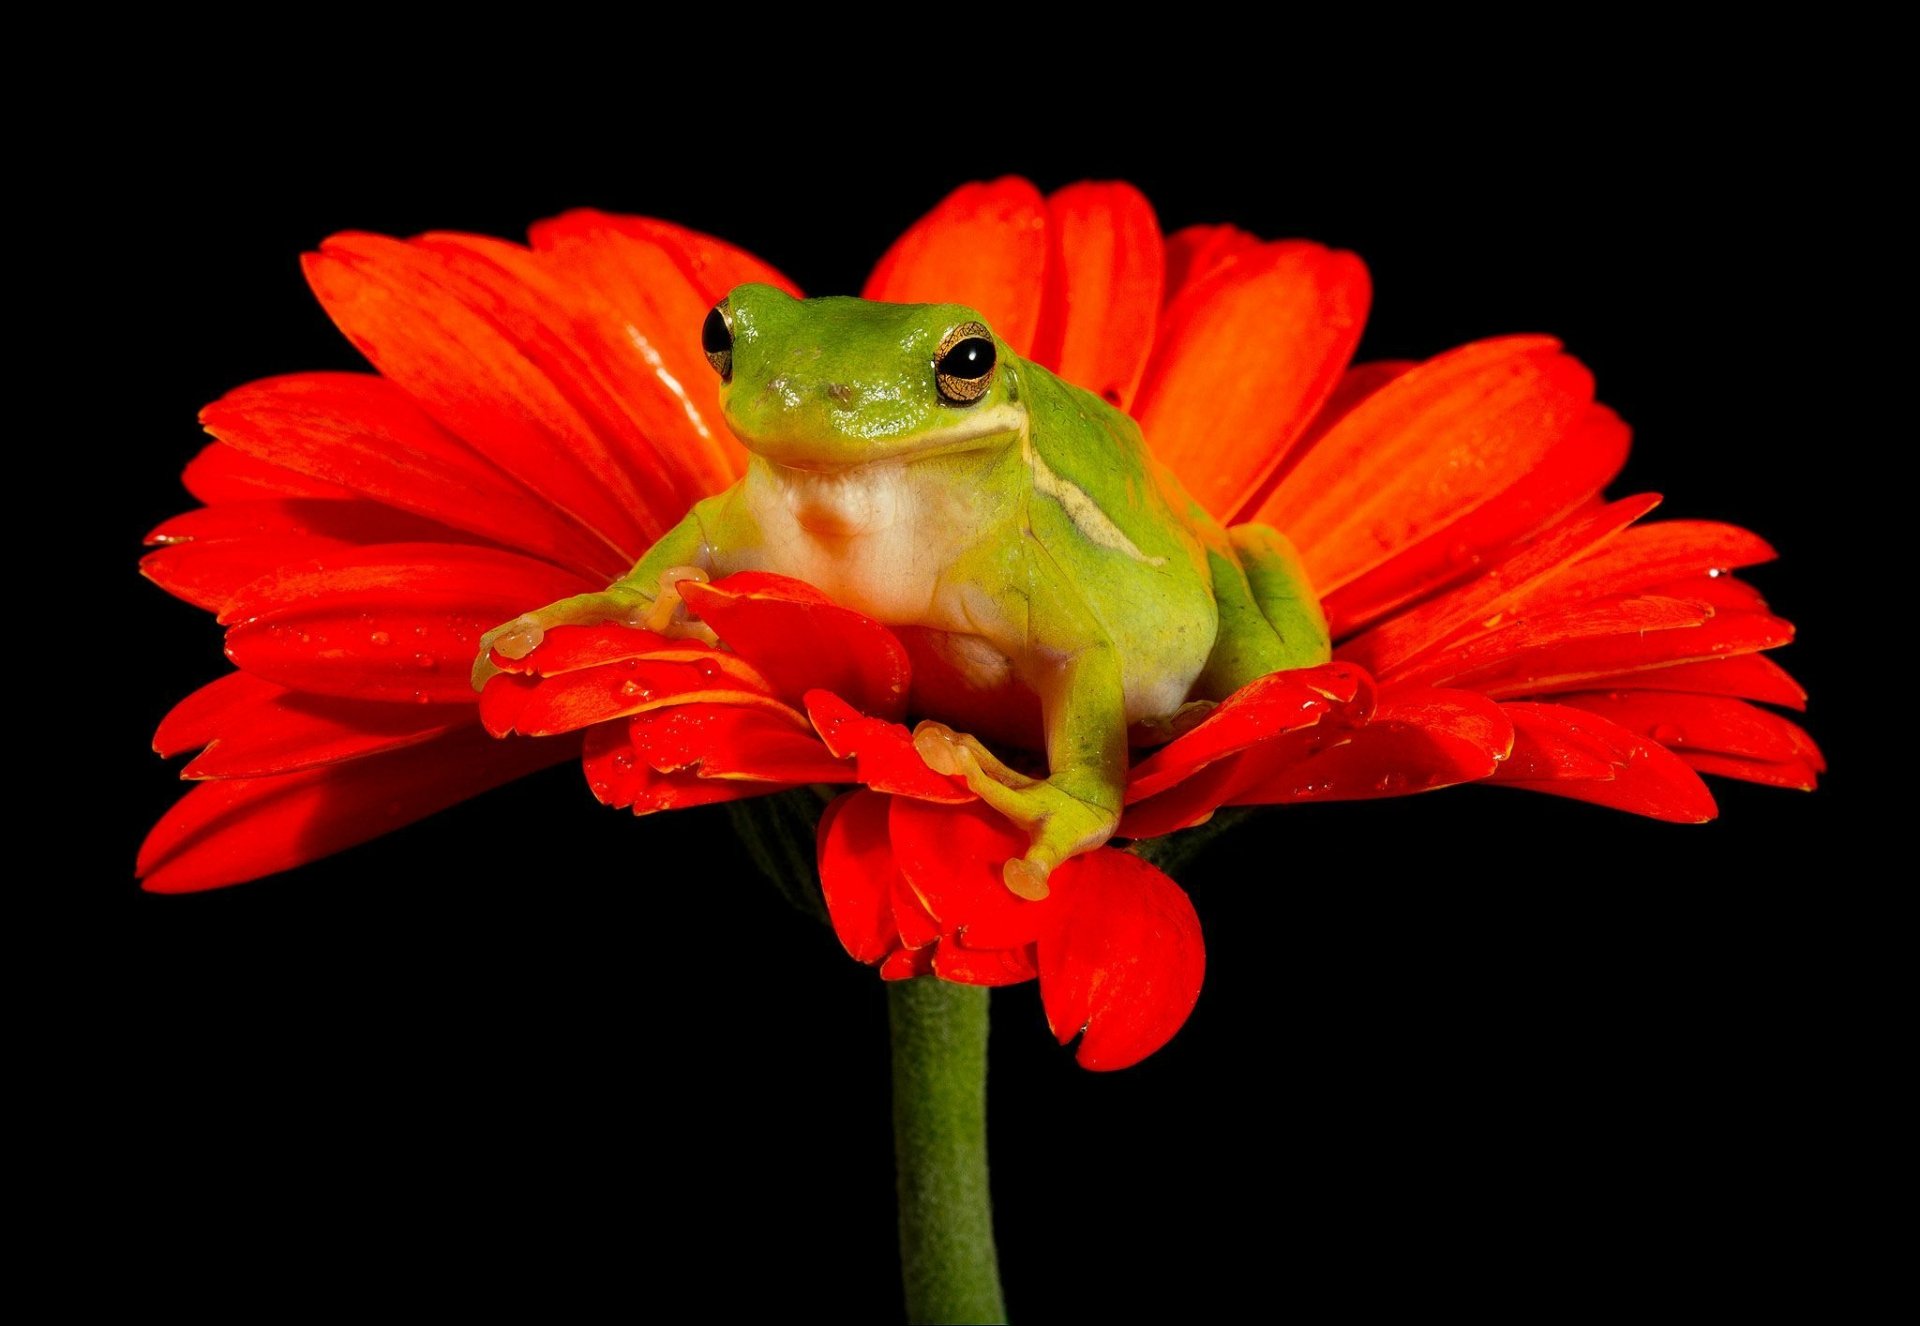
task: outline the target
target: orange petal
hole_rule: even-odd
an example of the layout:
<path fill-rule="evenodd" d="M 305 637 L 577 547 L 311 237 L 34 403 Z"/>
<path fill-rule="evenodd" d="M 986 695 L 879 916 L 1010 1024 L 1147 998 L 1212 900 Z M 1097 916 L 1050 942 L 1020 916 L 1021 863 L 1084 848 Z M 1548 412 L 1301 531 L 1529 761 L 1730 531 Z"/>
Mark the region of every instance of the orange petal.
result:
<path fill-rule="evenodd" d="M 911 672 L 904 647 L 885 627 L 856 612 L 829 602 L 810 586 L 773 576 L 732 576 L 712 583 L 682 582 L 680 589 L 685 602 L 733 651 L 755 666 L 781 696 L 797 703 L 808 690 L 823 689 L 843 697 L 863 712 L 894 719 L 904 714 Z"/>
<path fill-rule="evenodd" d="M 1594 404 L 1581 422 L 1561 438 L 1534 467 L 1479 505 L 1393 553 L 1387 560 L 1322 597 L 1333 636 L 1339 639 L 1416 600 L 1479 571 L 1531 535 L 1567 517 L 1599 495 L 1626 462 L 1631 432 L 1610 409 Z"/>
<path fill-rule="evenodd" d="M 686 511 L 669 493 L 646 491 L 613 439 L 600 433 L 584 407 L 567 393 L 576 368 L 559 346 L 538 331 L 547 312 L 531 290 L 482 291 L 450 269 L 447 259 L 423 247 L 375 235 L 345 234 L 333 237 L 304 261 L 309 282 L 329 315 L 361 352 L 445 427 L 540 497 L 599 535 L 630 562 Z"/>
<path fill-rule="evenodd" d="M 866 299 L 911 303 L 960 303 L 978 310 L 999 337 L 1022 356 L 1030 356 L 1039 323 L 1048 242 L 1046 205 L 1037 189 L 1024 179 L 1005 177 L 996 181 L 962 185 L 896 240 L 877 264 L 862 293 Z"/>
<path fill-rule="evenodd" d="M 1167 238 L 1165 246 L 1165 269 L 1164 296 L 1167 303 L 1172 303 L 1193 284 L 1206 278 L 1226 264 L 1243 255 L 1261 248 L 1263 243 L 1259 238 L 1234 226 L 1221 224 L 1188 226 Z"/>
<path fill-rule="evenodd" d="M 1205 973 L 1205 950 L 1199 920 L 1186 894 L 1162 872 L 1130 853 L 1104 848 L 1071 859 L 1055 871 L 1056 891 L 1072 903 L 1059 923 L 1037 941 L 1037 961 L 1043 1004 L 1051 1029 L 1063 1045 L 1085 1029 L 1076 1057 L 1082 1066 L 1096 1070 L 1120 1069 L 1138 1062 L 1165 1044 L 1180 1029 L 1196 1004 Z"/>
<path fill-rule="evenodd" d="M 900 945 L 900 932 L 894 918 L 892 890 L 896 882 L 905 888 L 888 837 L 888 797 L 863 790 L 844 794 L 826 806 L 817 829 L 818 866 L 822 889 L 834 932 L 850 956 L 861 963 L 877 964 Z"/>
<path fill-rule="evenodd" d="M 1672 822 L 1697 823 L 1712 819 L 1717 811 L 1709 791 L 1688 765 L 1656 742 L 1646 740 L 1594 714 L 1560 705 L 1516 703 L 1504 706 L 1515 727 L 1515 758 L 1493 774 L 1492 784 L 1552 794 Z M 1591 777 L 1594 761 L 1609 765 L 1609 776 Z M 1563 752 L 1577 746 L 1587 758 L 1580 761 L 1567 757 Z"/>
<path fill-rule="evenodd" d="M 1577 693 L 1562 696 L 1560 704 L 1600 715 L 1612 723 L 1683 754 L 1696 751 L 1768 762 L 1799 761 L 1821 772 L 1826 766 L 1817 746 L 1804 730 L 1789 720 L 1738 699 L 1721 696 L 1634 690 L 1630 691 Z"/>
<path fill-rule="evenodd" d="M 1520 696 L 1548 690 L 1588 688 L 1623 674 L 1670 664 L 1706 661 L 1772 648 L 1792 640 L 1792 624 L 1763 613 L 1725 613 L 1704 617 L 1691 626 L 1671 614 L 1710 610 L 1669 600 L 1632 599 L 1604 602 L 1585 615 L 1574 611 L 1537 625 L 1525 622 L 1423 660 L 1403 673 L 1405 681 L 1466 686 L 1497 697 Z"/>
<path fill-rule="evenodd" d="M 1210 512 L 1229 519 L 1257 492 L 1330 395 L 1354 351 L 1366 316 L 1370 291 L 1366 268 L 1356 256 L 1303 242 L 1283 242 L 1244 254 L 1190 286 L 1168 306 L 1134 409 L 1151 450 Z"/>
<path fill-rule="evenodd" d="M 431 233 L 413 242 L 442 256 L 481 307 L 512 310 L 512 329 L 650 497 L 656 494 L 683 512 L 700 499 L 729 485 L 744 470 L 745 453 L 717 418 L 718 379 L 699 352 L 700 376 L 679 377 L 653 342 L 637 331 L 628 311 L 609 302 L 598 288 L 547 256 L 493 238 Z M 681 372 L 694 369 L 699 328 L 710 305 L 688 287 L 684 294 L 695 309 L 682 324 L 658 328 L 657 340 L 676 350 Z"/>
<path fill-rule="evenodd" d="M 266 778 L 235 778 L 201 783 L 162 818 L 142 845 L 137 868 L 147 890 L 166 893 L 196 891 L 242 882 L 298 866 L 383 834 L 541 768 L 575 757 L 580 747 L 574 741 L 498 743 L 471 727 L 415 746 L 340 764 Z"/>
<path fill-rule="evenodd" d="M 1323 596 L 1384 562 L 1393 554 L 1465 514 L 1530 471 L 1585 416 L 1592 401 L 1592 376 L 1548 337 L 1513 337 L 1468 345 L 1409 370 L 1360 403 L 1298 460 L 1249 518 L 1286 532 L 1300 550 L 1314 585 Z"/>
<path fill-rule="evenodd" d="M 1536 691 L 1645 689 L 1723 695 L 1763 702 L 1797 710 L 1806 709 L 1806 692 L 1780 665 L 1757 653 L 1690 663 L 1669 664 L 1610 676 L 1600 680 L 1587 679 L 1536 686 Z"/>
<path fill-rule="evenodd" d="M 1129 408 L 1151 352 L 1162 293 L 1164 249 L 1157 221 L 1147 199 L 1130 184 L 1085 182 L 1062 188 L 1047 199 L 1049 249 L 1045 297 L 1032 359 L 1123 410 Z"/>
<path fill-rule="evenodd" d="M 629 564 L 618 552 L 439 426 L 397 385 L 369 374 L 309 373 L 260 380 L 237 389 L 202 409 L 201 423 L 235 450 L 275 466 L 606 579 L 620 574 Z"/>
<path fill-rule="evenodd" d="M 620 362 L 631 356 L 641 361 L 619 394 L 631 406 L 644 433 L 689 469 L 706 492 L 718 491 L 744 470 L 746 453 L 725 425 L 718 408 L 716 380 L 699 344 L 699 330 L 707 313 L 736 285 L 753 282 L 773 285 L 797 297 L 800 292 L 779 272 L 742 250 L 701 233 L 654 219 L 577 210 L 533 226 L 529 236 L 540 261 L 595 297 L 586 314 L 586 330 L 606 347 L 602 352 Z"/>
<path fill-rule="evenodd" d="M 1649 591 L 1692 576 L 1719 578 L 1728 570 L 1772 560 L 1777 554 L 1763 539 L 1740 527 L 1710 521 L 1676 520 L 1643 525 L 1627 530 L 1514 600 L 1513 611 L 1523 612 L 1544 607 Z"/>
<path fill-rule="evenodd" d="M 1566 573 L 1574 561 L 1608 539 L 1657 504 L 1658 496 L 1648 495 L 1621 500 L 1567 520 L 1508 556 L 1482 575 L 1341 645 L 1338 656 L 1368 669 L 1385 681 L 1416 660 L 1453 640 L 1495 629 L 1511 607 L 1541 583 Z"/>

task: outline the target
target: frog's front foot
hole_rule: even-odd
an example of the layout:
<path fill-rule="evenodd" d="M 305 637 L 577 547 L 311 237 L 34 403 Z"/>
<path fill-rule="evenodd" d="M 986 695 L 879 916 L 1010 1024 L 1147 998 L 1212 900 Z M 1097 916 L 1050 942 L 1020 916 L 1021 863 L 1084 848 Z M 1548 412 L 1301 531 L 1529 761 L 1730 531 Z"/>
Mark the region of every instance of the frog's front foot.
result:
<path fill-rule="evenodd" d="M 1078 797 L 1054 781 L 1031 778 L 1007 766 L 974 737 L 959 733 L 936 721 L 923 721 L 914 730 L 914 744 L 922 759 L 939 774 L 964 777 L 970 789 L 990 806 L 1030 834 L 1028 853 L 1003 864 L 1003 877 L 1008 889 L 1024 899 L 1039 900 L 1049 896 L 1048 876 L 1054 868 L 1077 853 L 1098 846 L 1110 837 L 1118 821 L 1118 812 Z"/>
<path fill-rule="evenodd" d="M 675 638 L 694 638 L 712 645 L 717 640 L 710 628 L 689 617 L 677 586 L 684 580 L 707 581 L 707 572 L 695 566 L 674 566 L 659 575 L 657 591 L 649 594 L 623 581 L 603 591 L 570 597 L 523 615 L 483 633 L 470 677 L 476 691 L 501 670 L 491 660 L 493 651 L 510 660 L 524 659 L 541 644 L 547 631 L 559 626 L 582 626 L 616 622 Z"/>

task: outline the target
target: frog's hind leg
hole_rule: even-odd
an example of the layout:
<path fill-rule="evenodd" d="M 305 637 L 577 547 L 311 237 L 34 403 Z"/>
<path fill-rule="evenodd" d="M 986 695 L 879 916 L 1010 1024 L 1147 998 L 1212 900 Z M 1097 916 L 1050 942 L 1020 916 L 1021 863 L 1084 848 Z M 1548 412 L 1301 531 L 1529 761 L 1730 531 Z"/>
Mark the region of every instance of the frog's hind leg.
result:
<path fill-rule="evenodd" d="M 1213 651 L 1194 691 L 1203 700 L 1220 700 L 1257 678 L 1272 672 L 1321 664 L 1331 659 L 1331 646 L 1326 620 L 1296 551 L 1285 537 L 1266 525 L 1244 524 L 1227 531 L 1229 547 L 1209 547 L 1208 554 L 1219 621 Z"/>

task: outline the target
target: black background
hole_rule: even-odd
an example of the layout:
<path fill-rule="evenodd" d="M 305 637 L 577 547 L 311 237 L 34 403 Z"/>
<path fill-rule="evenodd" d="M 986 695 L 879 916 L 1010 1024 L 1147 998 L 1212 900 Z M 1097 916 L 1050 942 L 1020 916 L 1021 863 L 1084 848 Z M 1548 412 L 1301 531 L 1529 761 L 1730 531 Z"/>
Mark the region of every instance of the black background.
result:
<path fill-rule="evenodd" d="M 131 1194 L 108 1224 L 151 1245 L 249 1251 L 295 1293 L 392 1267 L 411 1293 L 537 1286 L 556 1303 L 607 1289 L 643 1304 L 667 1294 L 743 1314 L 820 1303 L 848 1321 L 897 1317 L 882 986 L 753 874 L 716 811 L 635 820 L 597 807 L 567 766 L 292 875 L 200 897 L 148 898 L 130 878 L 137 841 L 179 789 L 144 741 L 171 702 L 224 667 L 211 620 L 132 577 L 140 534 L 189 502 L 174 477 L 200 444 L 194 410 L 231 386 L 269 373 L 358 365 L 302 285 L 295 257 L 335 229 L 519 233 L 536 218 L 579 204 L 659 215 L 725 235 L 773 261 L 811 292 L 853 291 L 886 243 L 957 181 L 1014 170 L 1049 188 L 1085 176 L 1134 179 L 1168 228 L 1216 220 L 1357 249 L 1372 267 L 1376 300 L 1361 358 L 1424 356 L 1484 334 L 1551 330 L 1597 371 L 1601 395 L 1637 428 L 1633 461 L 1615 492 L 1662 490 L 1666 514 L 1731 519 L 1764 533 L 1784 556 L 1753 576 L 1802 637 L 1782 658 L 1814 694 L 1808 724 L 1836 765 L 1814 796 L 1715 782 L 1723 819 L 1684 829 L 1536 796 L 1467 788 L 1397 803 L 1286 809 L 1222 844 L 1187 873 L 1209 946 L 1208 984 L 1190 1024 L 1163 1053 L 1121 1075 L 1085 1074 L 1048 1036 L 1031 986 L 995 996 L 991 1121 L 997 1220 L 1011 1308 L 1023 1318 L 1224 1311 L 1283 1293 L 1361 1305 L 1408 1293 L 1482 1300 L 1696 1298 L 1798 1278 L 1830 1144 L 1814 1112 L 1847 1070 L 1830 973 L 1848 940 L 1832 894 L 1866 776 L 1861 629 L 1839 587 L 1857 567 L 1855 468 L 1826 387 L 1840 372 L 1833 325 L 1814 317 L 1853 224 L 1822 155 L 1788 113 L 1667 121 L 1645 132 L 1474 119 L 1377 132 L 1062 114 L 1056 127 L 896 148 L 797 106 L 730 136 L 638 119 L 629 134 L 499 116 L 289 126 L 261 150 L 237 101 L 126 127 L 123 168 L 163 183 L 104 218 L 147 348 L 121 362 L 93 405 L 114 450 L 117 511 L 89 533 L 141 659 L 89 747 L 114 770 L 76 881 L 115 940 L 95 984 L 98 1056 L 111 1062 L 92 1131 Z"/>

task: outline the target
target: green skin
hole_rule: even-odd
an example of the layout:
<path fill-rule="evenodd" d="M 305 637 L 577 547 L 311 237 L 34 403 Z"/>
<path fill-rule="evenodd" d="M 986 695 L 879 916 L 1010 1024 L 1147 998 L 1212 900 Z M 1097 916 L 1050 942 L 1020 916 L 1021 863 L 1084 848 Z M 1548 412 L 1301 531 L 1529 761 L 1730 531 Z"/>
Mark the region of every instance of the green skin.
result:
<path fill-rule="evenodd" d="M 674 631 L 678 580 L 754 569 L 795 577 L 891 627 L 916 628 L 916 711 L 924 655 L 945 663 L 938 708 L 985 731 L 1036 697 L 1049 772 L 1044 781 L 1012 770 L 976 739 L 930 721 L 915 729 L 916 747 L 935 769 L 963 776 L 977 795 L 1030 833 L 1030 850 L 1005 865 L 1007 885 L 1023 897 L 1045 896 L 1047 872 L 1072 855 L 1105 842 L 1119 821 L 1130 739 L 1165 740 L 1240 686 L 1271 671 L 1321 664 L 1331 656 L 1325 620 L 1290 544 L 1274 530 L 1249 524 L 1226 531 L 1151 457 L 1132 418 L 1017 355 L 995 337 L 996 361 L 983 394 L 964 404 L 943 393 L 934 366 L 949 333 L 981 318 L 963 305 L 894 305 L 849 298 L 796 299 L 765 285 L 741 285 L 720 306 L 732 329 L 731 372 L 719 390 L 726 423 L 752 455 L 744 478 L 698 505 L 608 590 L 564 600 L 499 627 L 484 638 L 475 682 L 491 674 L 487 648 L 520 658 L 554 625 L 624 620 Z"/>

